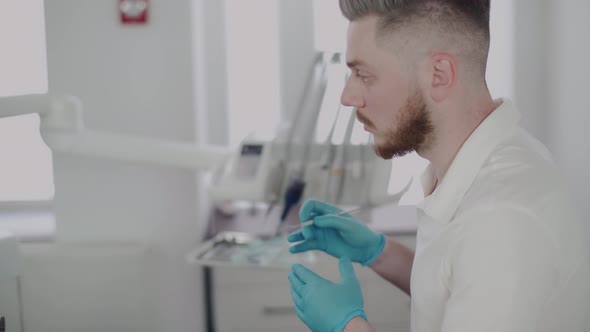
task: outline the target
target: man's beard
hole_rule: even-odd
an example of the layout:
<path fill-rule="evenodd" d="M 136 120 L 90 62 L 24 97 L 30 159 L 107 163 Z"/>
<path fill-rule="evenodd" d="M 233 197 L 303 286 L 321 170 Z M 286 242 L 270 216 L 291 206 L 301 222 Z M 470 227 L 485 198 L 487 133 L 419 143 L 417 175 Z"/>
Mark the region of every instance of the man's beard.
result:
<path fill-rule="evenodd" d="M 394 157 L 400 157 L 424 147 L 432 138 L 433 127 L 431 121 L 424 99 L 418 90 L 415 94 L 409 97 L 405 106 L 400 110 L 397 125 L 393 124 L 385 133 L 381 134 L 384 142 L 380 143 L 375 142 L 373 146 L 376 154 L 384 159 L 390 159 Z M 357 112 L 357 116 L 361 122 L 372 128 L 376 128 L 369 119 Z"/>

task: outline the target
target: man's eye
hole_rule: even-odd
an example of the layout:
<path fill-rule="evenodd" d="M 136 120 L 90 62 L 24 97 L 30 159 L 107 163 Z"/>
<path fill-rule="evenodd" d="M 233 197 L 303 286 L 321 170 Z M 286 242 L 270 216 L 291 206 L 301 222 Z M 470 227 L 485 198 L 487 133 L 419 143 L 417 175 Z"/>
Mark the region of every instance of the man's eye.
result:
<path fill-rule="evenodd" d="M 369 78 L 369 76 L 359 71 L 356 72 L 357 77 L 358 77 L 365 82 L 367 82 Z"/>

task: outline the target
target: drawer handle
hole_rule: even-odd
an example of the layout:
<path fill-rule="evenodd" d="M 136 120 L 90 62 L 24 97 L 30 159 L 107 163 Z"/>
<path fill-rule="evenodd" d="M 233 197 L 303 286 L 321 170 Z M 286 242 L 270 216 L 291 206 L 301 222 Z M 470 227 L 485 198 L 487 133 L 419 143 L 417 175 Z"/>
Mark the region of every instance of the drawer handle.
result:
<path fill-rule="evenodd" d="M 263 315 L 268 316 L 288 315 L 292 315 L 295 314 L 295 310 L 293 306 L 266 306 L 262 308 Z"/>

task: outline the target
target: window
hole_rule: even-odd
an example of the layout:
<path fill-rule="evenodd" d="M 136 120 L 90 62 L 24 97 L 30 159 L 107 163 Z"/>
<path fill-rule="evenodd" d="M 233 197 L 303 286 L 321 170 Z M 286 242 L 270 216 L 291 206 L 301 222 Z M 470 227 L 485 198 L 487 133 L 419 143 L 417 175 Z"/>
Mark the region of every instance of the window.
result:
<path fill-rule="evenodd" d="M 316 49 L 327 52 L 337 52 L 344 53 L 346 46 L 346 33 L 348 25 L 347 19 L 341 15 L 341 12 L 337 1 L 314 0 L 313 4 L 314 16 L 315 39 L 314 41 Z"/>
<path fill-rule="evenodd" d="M 227 0 L 225 3 L 227 65 L 228 81 L 229 141 L 231 147 L 236 147 L 247 135 L 254 134 L 261 138 L 271 138 L 279 121 L 280 113 L 279 51 L 278 42 L 278 0 Z M 254 35 L 257 42 L 251 42 Z"/>

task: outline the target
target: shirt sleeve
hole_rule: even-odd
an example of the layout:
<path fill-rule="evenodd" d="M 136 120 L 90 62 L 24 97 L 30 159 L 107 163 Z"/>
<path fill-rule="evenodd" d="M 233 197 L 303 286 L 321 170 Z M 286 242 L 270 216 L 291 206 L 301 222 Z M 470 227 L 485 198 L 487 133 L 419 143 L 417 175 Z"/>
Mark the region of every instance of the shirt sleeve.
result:
<path fill-rule="evenodd" d="M 452 250 L 449 286 L 449 298 L 445 306 L 442 332 L 490 332 L 494 331 L 511 332 L 521 332 L 536 331 L 539 320 L 557 277 L 553 256 L 555 252 L 551 242 L 534 216 L 526 211 L 515 208 L 500 208 L 491 211 L 468 213 L 469 220 L 461 220 L 465 227 L 461 231 L 462 235 Z"/>

